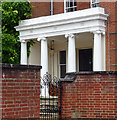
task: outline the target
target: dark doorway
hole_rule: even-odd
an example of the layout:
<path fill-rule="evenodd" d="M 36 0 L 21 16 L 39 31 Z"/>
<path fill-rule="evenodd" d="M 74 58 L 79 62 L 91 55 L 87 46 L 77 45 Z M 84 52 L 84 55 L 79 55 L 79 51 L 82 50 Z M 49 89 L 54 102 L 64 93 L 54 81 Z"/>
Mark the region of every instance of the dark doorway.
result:
<path fill-rule="evenodd" d="M 92 55 L 92 49 L 81 49 L 83 50 L 79 50 L 79 71 L 92 71 L 93 70 L 93 66 Z"/>

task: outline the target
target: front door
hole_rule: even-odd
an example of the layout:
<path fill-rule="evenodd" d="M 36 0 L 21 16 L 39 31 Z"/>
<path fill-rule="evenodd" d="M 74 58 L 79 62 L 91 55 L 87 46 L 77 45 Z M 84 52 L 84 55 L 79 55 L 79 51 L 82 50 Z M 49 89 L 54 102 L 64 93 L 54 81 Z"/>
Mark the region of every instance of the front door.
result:
<path fill-rule="evenodd" d="M 93 66 L 92 55 L 92 49 L 83 49 L 79 50 L 79 71 L 92 71 L 93 70 Z"/>

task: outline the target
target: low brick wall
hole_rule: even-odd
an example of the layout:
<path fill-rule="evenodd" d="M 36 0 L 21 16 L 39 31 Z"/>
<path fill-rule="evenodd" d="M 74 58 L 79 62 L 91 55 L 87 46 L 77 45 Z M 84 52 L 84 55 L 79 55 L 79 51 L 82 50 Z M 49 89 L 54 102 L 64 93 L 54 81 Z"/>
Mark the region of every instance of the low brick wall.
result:
<path fill-rule="evenodd" d="M 93 72 L 89 73 L 78 73 L 68 74 L 68 78 L 65 80 L 63 80 L 62 85 L 63 89 L 62 90 L 62 118 L 80 118 L 84 119 L 93 118 L 101 119 L 106 118 L 111 119 L 117 118 L 117 72 Z M 70 77 L 71 76 L 76 76 L 76 79 L 74 80 L 69 79 Z"/>
<path fill-rule="evenodd" d="M 40 66 L 36 66 L 16 65 L 2 65 L 2 119 L 7 118 L 39 118 L 40 110 L 40 71 L 41 67 Z"/>

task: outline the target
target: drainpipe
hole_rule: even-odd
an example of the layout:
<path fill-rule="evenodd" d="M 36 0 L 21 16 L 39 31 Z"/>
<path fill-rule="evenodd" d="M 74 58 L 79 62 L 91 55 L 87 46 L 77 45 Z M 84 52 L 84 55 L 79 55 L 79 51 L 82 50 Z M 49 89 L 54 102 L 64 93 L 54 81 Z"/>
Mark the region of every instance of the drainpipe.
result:
<path fill-rule="evenodd" d="M 92 8 L 92 0 L 90 0 L 90 8 Z"/>
<path fill-rule="evenodd" d="M 51 0 L 51 15 L 53 15 L 53 0 Z"/>

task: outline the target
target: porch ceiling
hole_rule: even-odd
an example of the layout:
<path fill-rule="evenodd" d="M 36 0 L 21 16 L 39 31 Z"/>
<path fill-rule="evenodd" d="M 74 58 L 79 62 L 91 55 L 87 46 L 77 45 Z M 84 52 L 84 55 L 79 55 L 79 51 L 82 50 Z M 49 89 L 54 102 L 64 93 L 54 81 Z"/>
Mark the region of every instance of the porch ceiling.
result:
<path fill-rule="evenodd" d="M 19 24 L 19 26 L 15 27 L 18 32 L 19 30 L 20 34 L 20 41 L 25 40 L 36 39 L 40 37 L 49 37 L 58 36 L 62 36 L 69 33 L 76 33 L 92 32 L 98 30 L 103 31 L 104 33 L 105 29 L 105 22 L 107 19 L 108 14 L 105 14 L 104 8 L 96 7 L 97 8 L 92 8 L 78 11 L 66 13 L 43 17 L 35 18 L 27 20 L 21 21 Z"/>
<path fill-rule="evenodd" d="M 81 42 L 82 40 L 85 41 L 91 41 L 92 40 L 93 42 L 93 34 L 88 32 L 84 33 L 75 34 L 76 40 L 76 41 Z M 61 43 L 67 41 L 67 38 L 65 38 L 65 35 L 59 35 L 61 36 L 56 36 L 48 37 L 48 41 L 54 40 L 55 41 L 57 42 L 55 43 Z"/>

